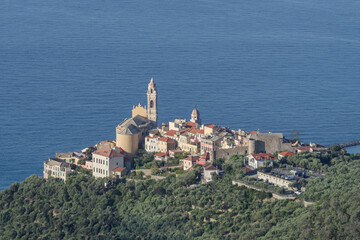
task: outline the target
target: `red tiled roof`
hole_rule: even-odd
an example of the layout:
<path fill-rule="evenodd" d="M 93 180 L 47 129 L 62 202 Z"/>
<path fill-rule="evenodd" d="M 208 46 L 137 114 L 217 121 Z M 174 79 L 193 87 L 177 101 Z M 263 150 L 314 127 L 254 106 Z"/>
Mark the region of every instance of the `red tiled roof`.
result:
<path fill-rule="evenodd" d="M 187 122 L 186 126 L 194 127 L 198 124 L 190 121 L 188 122 Z"/>
<path fill-rule="evenodd" d="M 257 131 L 253 131 L 248 134 L 254 134 L 259 133 Z"/>
<path fill-rule="evenodd" d="M 274 159 L 273 155 L 270 153 L 261 153 L 257 154 L 253 153 L 251 155 L 257 160 L 269 160 L 269 158 L 272 159 Z"/>
<path fill-rule="evenodd" d="M 125 151 L 120 147 L 116 147 L 114 148 L 118 149 L 121 154 L 125 154 Z"/>
<path fill-rule="evenodd" d="M 112 170 L 114 172 L 121 172 L 125 170 L 125 168 L 118 167 Z"/>
<path fill-rule="evenodd" d="M 165 135 L 170 136 L 175 136 L 177 132 L 176 130 L 171 130 L 167 132 L 166 131 Z"/>
<path fill-rule="evenodd" d="M 199 133 L 200 134 L 204 135 L 204 130 L 200 130 Z"/>
<path fill-rule="evenodd" d="M 214 128 L 216 126 L 213 124 L 206 124 L 205 126 L 210 128 Z"/>
<path fill-rule="evenodd" d="M 277 154 L 279 155 L 286 156 L 293 156 L 297 154 L 287 151 L 283 152 Z"/>
<path fill-rule="evenodd" d="M 296 148 L 297 150 L 304 151 L 310 151 L 311 147 L 300 147 Z"/>
<path fill-rule="evenodd" d="M 114 150 L 115 149 L 107 148 L 102 148 L 98 150 L 93 153 L 95 154 L 111 158 L 116 157 L 124 156 L 124 154 L 120 153 Z M 119 147 L 121 153 L 121 149 L 122 151 L 124 151 L 120 148 Z"/>
<path fill-rule="evenodd" d="M 195 162 L 200 159 L 198 158 L 200 157 L 195 156 L 189 156 L 183 160 Z"/>
<path fill-rule="evenodd" d="M 160 157 L 164 157 L 168 154 L 164 153 L 160 152 L 161 153 L 157 153 L 154 155 Z"/>
<path fill-rule="evenodd" d="M 188 132 L 194 134 L 198 134 L 200 130 L 195 128 L 193 128 Z"/>
<path fill-rule="evenodd" d="M 168 142 L 174 143 L 174 140 L 166 137 L 161 137 L 159 140 L 159 141 Z"/>
<path fill-rule="evenodd" d="M 248 171 L 253 171 L 255 170 L 246 166 L 244 166 L 244 169 Z"/>
<path fill-rule="evenodd" d="M 203 168 L 206 170 L 217 170 L 217 168 L 211 164 L 205 167 Z"/>

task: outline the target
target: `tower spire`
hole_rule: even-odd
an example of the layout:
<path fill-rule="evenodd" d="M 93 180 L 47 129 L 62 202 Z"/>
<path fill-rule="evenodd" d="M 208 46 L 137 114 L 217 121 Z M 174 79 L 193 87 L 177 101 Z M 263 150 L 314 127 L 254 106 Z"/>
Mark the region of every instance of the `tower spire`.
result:
<path fill-rule="evenodd" d="M 157 114 L 158 116 L 157 107 L 157 92 L 156 85 L 154 81 L 153 77 L 152 77 L 148 86 L 147 97 L 148 98 L 147 115 L 149 120 L 153 121 L 155 126 L 157 126 Z"/>

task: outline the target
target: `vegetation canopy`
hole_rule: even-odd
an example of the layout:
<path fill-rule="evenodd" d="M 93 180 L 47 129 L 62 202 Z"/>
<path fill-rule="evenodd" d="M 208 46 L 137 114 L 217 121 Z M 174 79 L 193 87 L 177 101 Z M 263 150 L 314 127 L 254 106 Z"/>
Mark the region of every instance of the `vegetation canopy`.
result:
<path fill-rule="evenodd" d="M 202 169 L 196 166 L 194 170 L 177 175 L 171 174 L 162 180 L 156 181 L 144 178 L 115 182 L 110 179 L 95 179 L 81 172 L 69 178 L 65 183 L 54 179 L 45 180 L 40 177 L 33 175 L 21 183 L 14 183 L 7 189 L 0 192 L 0 239 L 360 239 L 360 193 L 359 189 L 360 185 L 360 160 L 356 156 L 333 152 L 328 161 L 320 161 L 321 167 L 327 165 L 325 177 L 311 179 L 306 187 L 305 200 L 315 203 L 305 208 L 301 200 L 274 200 L 271 193 L 261 192 L 233 185 L 232 181 L 235 177 L 244 174 L 241 157 L 233 157 L 227 163 L 221 160 L 215 163 L 224 170 L 224 175 L 207 184 L 193 185 L 199 183 Z"/>

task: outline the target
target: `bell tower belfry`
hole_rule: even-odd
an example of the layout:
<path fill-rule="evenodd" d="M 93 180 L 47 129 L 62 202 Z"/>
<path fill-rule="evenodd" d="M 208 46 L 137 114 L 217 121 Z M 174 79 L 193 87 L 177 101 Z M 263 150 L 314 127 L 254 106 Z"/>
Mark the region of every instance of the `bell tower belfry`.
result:
<path fill-rule="evenodd" d="M 157 92 L 156 85 L 152 77 L 151 80 L 148 86 L 147 97 L 147 118 L 152 121 L 154 122 L 155 126 L 157 126 L 157 119 L 158 115 L 157 106 Z"/>

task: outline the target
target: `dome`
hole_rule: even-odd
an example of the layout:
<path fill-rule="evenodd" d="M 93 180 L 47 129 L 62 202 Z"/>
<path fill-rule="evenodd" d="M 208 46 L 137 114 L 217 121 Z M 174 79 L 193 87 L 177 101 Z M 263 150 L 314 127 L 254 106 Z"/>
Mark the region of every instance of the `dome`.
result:
<path fill-rule="evenodd" d="M 197 108 L 194 108 L 191 115 L 194 116 L 199 116 L 200 114 Z"/>

